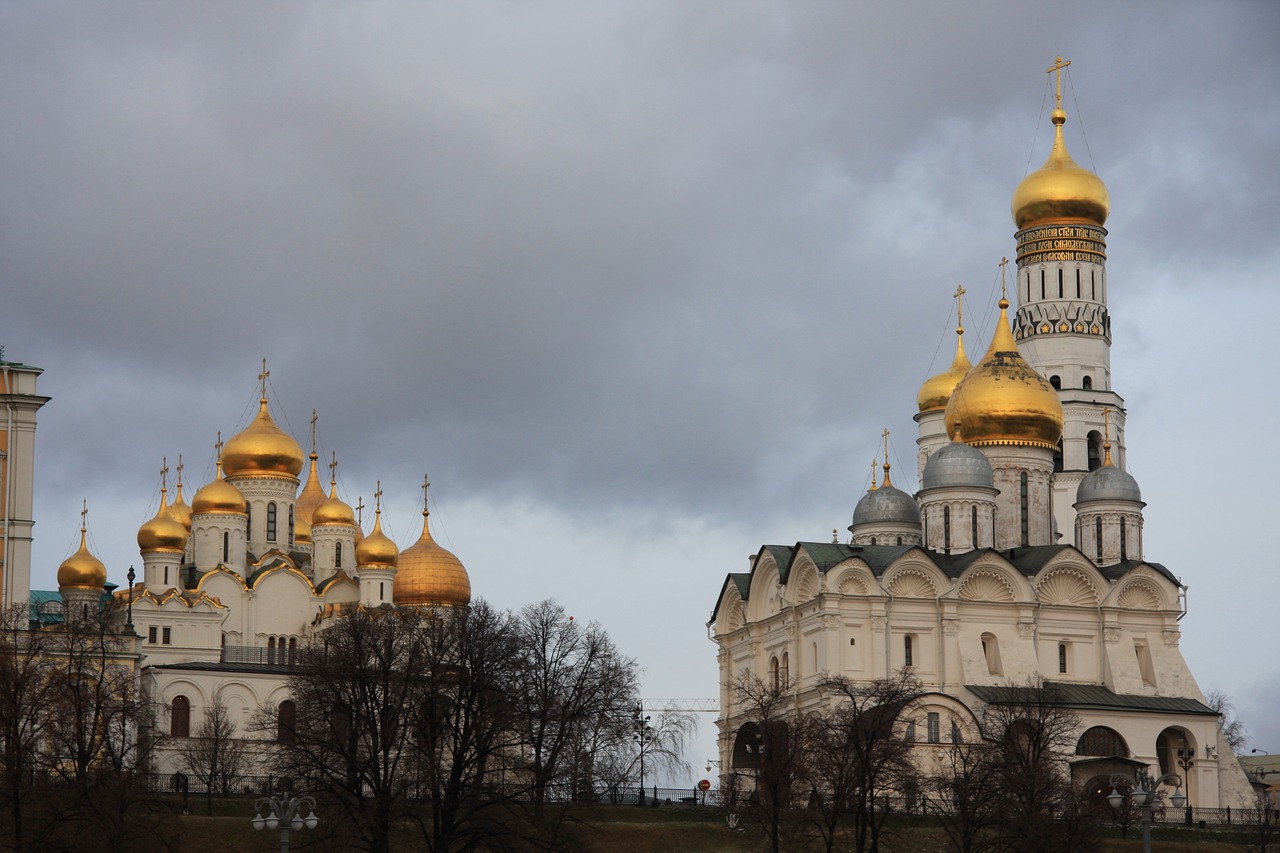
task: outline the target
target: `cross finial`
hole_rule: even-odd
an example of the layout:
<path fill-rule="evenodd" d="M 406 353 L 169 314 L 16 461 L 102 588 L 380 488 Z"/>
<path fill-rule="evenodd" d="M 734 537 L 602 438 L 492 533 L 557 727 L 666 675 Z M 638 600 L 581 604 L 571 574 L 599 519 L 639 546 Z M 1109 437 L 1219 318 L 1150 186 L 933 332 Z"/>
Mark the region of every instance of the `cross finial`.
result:
<path fill-rule="evenodd" d="M 331 461 L 329 465 L 331 476 L 331 485 L 336 485 L 336 469 L 338 465 L 336 458 L 336 451 L 333 452 Z"/>
<path fill-rule="evenodd" d="M 184 467 L 183 462 L 182 454 L 179 454 L 177 468 L 176 466 L 177 482 L 180 487 L 182 484 L 182 476 Z"/>
<path fill-rule="evenodd" d="M 87 516 L 87 500 L 82 500 L 81 523 L 81 532 L 84 533 L 87 528 L 86 520 Z"/>
<path fill-rule="evenodd" d="M 221 439 L 221 434 L 219 430 L 217 433 L 217 438 L 214 446 L 216 454 L 217 460 L 220 461 L 221 451 L 224 445 L 223 441 Z"/>
<path fill-rule="evenodd" d="M 877 473 L 878 459 L 874 458 L 871 461 L 871 491 L 877 490 Z"/>
<path fill-rule="evenodd" d="M 999 264 L 1001 272 L 1001 285 L 1002 299 L 1007 301 L 1007 295 L 1006 274 L 1008 262 L 1007 256 L 1002 258 Z"/>
<path fill-rule="evenodd" d="M 262 360 L 262 370 L 258 377 L 261 384 L 261 395 L 264 400 L 267 396 L 266 387 L 266 381 L 270 374 L 269 370 L 267 368 L 267 361 L 265 357 Z"/>
<path fill-rule="evenodd" d="M 1054 64 L 1046 70 L 1046 73 L 1056 73 L 1055 100 L 1055 105 L 1056 109 L 1061 109 L 1062 97 L 1062 71 L 1070 65 L 1071 61 L 1064 61 L 1059 54 L 1055 60 Z"/>
<path fill-rule="evenodd" d="M 1110 408 L 1105 406 L 1103 410 L 1104 420 L 1104 455 L 1103 466 L 1105 467 L 1113 465 L 1111 458 L 1111 447 L 1109 425 Z"/>
<path fill-rule="evenodd" d="M 362 496 L 358 496 L 358 500 L 357 504 L 355 508 L 357 513 L 357 518 L 358 524 L 362 525 L 362 512 L 364 508 Z"/>
<path fill-rule="evenodd" d="M 953 295 L 956 300 L 957 304 L 958 333 L 963 334 L 962 298 L 968 291 L 959 283 L 956 290 Z"/>
<path fill-rule="evenodd" d="M 883 487 L 889 487 L 892 485 L 890 479 L 890 470 L 891 466 L 889 460 L 889 439 L 890 433 L 886 427 L 882 434 L 885 451 L 885 456 L 882 468 L 884 473 Z"/>
<path fill-rule="evenodd" d="M 428 505 L 430 481 L 429 480 L 429 475 L 424 474 L 423 484 L 422 485 L 424 504 L 424 513 L 427 509 Z"/>
<path fill-rule="evenodd" d="M 377 480 L 377 488 L 374 494 L 376 511 L 380 513 L 380 503 L 383 492 L 381 488 L 381 481 Z"/>
<path fill-rule="evenodd" d="M 167 484 L 167 474 L 170 472 L 167 464 L 167 456 L 164 457 L 162 457 L 161 482 L 162 492 L 166 490 Z"/>
<path fill-rule="evenodd" d="M 316 409 L 313 408 L 312 415 L 310 420 L 311 428 L 311 453 L 316 453 L 316 428 L 318 417 Z"/>

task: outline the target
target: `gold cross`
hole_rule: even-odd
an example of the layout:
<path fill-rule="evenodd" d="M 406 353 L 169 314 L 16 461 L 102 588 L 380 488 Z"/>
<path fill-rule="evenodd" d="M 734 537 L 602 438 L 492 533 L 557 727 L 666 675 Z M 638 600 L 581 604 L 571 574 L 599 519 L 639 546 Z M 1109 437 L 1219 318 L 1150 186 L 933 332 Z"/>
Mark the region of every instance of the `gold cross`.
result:
<path fill-rule="evenodd" d="M 318 418 L 317 411 L 313 408 L 312 416 L 310 421 L 311 425 L 311 452 L 315 454 L 316 446 L 316 426 Z"/>
<path fill-rule="evenodd" d="M 266 398 L 266 379 L 269 377 L 270 373 L 267 367 L 267 361 L 265 357 L 262 360 L 262 371 L 258 377 L 261 383 L 261 394 L 263 398 Z"/>
<path fill-rule="evenodd" d="M 167 456 L 162 458 L 162 467 L 161 471 L 162 485 L 162 491 L 166 490 L 167 480 L 167 475 L 169 471 L 167 464 Z"/>
<path fill-rule="evenodd" d="M 358 502 L 355 508 L 357 512 L 357 516 L 358 524 L 362 524 L 362 512 L 364 508 L 362 496 L 358 496 Z"/>
<path fill-rule="evenodd" d="M 967 290 L 962 285 L 958 285 L 956 291 L 953 295 L 957 302 L 957 307 L 958 325 L 962 331 L 963 328 L 962 309 L 962 296 L 966 294 Z"/>
<path fill-rule="evenodd" d="M 82 534 L 86 529 L 87 505 L 87 500 L 82 500 L 82 510 L 81 514 L 82 524 Z"/>
<path fill-rule="evenodd" d="M 429 488 L 430 484 L 428 475 L 424 474 L 424 478 L 422 488 L 424 495 L 424 508 L 426 508 L 428 501 Z"/>
<path fill-rule="evenodd" d="M 332 455 L 332 459 L 329 465 L 331 476 L 331 484 L 336 484 L 336 469 L 338 465 L 336 458 L 336 450 Z"/>
<path fill-rule="evenodd" d="M 220 461 L 221 451 L 224 445 L 223 441 L 221 439 L 221 435 L 219 430 L 217 433 L 217 439 L 214 446 L 215 447 L 216 455 L 217 460 Z"/>
<path fill-rule="evenodd" d="M 178 458 L 178 464 L 176 468 L 178 485 L 181 486 L 182 484 L 182 475 L 184 466 L 182 457 L 181 453 Z"/>
<path fill-rule="evenodd" d="M 884 477 L 884 481 L 883 485 L 887 487 L 891 485 L 890 478 L 890 470 L 891 466 L 889 460 L 889 440 L 890 432 L 886 427 L 882 434 L 885 450 L 885 459 L 883 465 Z"/>
<path fill-rule="evenodd" d="M 1056 82 L 1055 103 L 1056 109 L 1061 109 L 1062 95 L 1061 86 L 1062 70 L 1068 67 L 1071 63 L 1070 61 L 1064 61 L 1060 55 L 1058 55 L 1053 66 L 1046 70 L 1046 73 L 1056 73 Z"/>
<path fill-rule="evenodd" d="M 1002 299 L 1007 299 L 1006 274 L 1008 261 L 1007 257 L 1002 257 L 1001 261 L 999 265 L 1001 270 L 1001 277 Z"/>
<path fill-rule="evenodd" d="M 877 470 L 878 460 L 874 457 L 871 461 L 871 490 L 874 491 L 877 487 Z"/>

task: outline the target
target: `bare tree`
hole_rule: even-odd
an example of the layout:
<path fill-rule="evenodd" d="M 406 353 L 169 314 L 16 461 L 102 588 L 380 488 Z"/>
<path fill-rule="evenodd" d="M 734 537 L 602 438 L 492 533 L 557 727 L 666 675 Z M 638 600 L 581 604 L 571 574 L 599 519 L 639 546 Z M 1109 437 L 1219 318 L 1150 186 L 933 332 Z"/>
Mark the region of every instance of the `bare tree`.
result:
<path fill-rule="evenodd" d="M 1249 742 L 1249 734 L 1242 721 L 1235 716 L 1236 709 L 1232 697 L 1224 691 L 1217 689 L 1212 689 L 1206 695 L 1206 704 L 1213 710 L 1219 714 L 1219 726 L 1225 740 L 1233 752 L 1240 753 L 1244 752 Z"/>
<path fill-rule="evenodd" d="M 809 733 L 805 769 L 810 786 L 810 803 L 814 816 L 812 823 L 818 830 L 828 853 L 836 848 L 837 834 L 845 823 L 851 824 L 853 848 L 858 853 L 879 853 L 882 832 L 894 799 L 916 783 L 916 770 L 913 759 L 913 744 L 904 737 L 904 728 L 922 692 L 918 679 L 905 670 L 890 677 L 860 683 L 840 676 L 824 679 L 821 687 L 837 696 L 835 706 L 825 714 L 811 717 L 805 730 Z"/>
<path fill-rule="evenodd" d="M 29 606 L 21 604 L 3 610 L 0 614 L 0 763 L 0 797 L 3 801 L 4 832 L 10 848 L 21 851 L 26 843 L 24 820 L 28 799 L 34 787 L 40 752 L 48 721 L 46 696 L 50 681 L 49 632 L 29 631 Z"/>
<path fill-rule="evenodd" d="M 727 804 L 734 814 L 744 814 L 763 829 L 770 853 L 779 853 L 799 830 L 800 813 L 792 810 L 793 804 L 805 796 L 806 788 L 803 762 L 806 756 L 807 720 L 798 714 L 791 694 L 794 684 L 782 677 L 765 682 L 747 670 L 732 686 L 735 708 L 740 709 L 742 722 L 738 731 L 755 777 L 743 779 L 735 775 L 730 777 Z"/>
<path fill-rule="evenodd" d="M 1004 817 L 1004 804 L 1001 798 L 1001 766 L 1002 750 L 991 743 L 980 740 L 976 743 L 954 743 L 939 759 L 926 779 L 926 789 L 932 794 L 931 809 L 947 837 L 949 849 L 955 853 L 987 853 L 1001 849 L 1000 827 Z"/>
<path fill-rule="evenodd" d="M 1280 844 L 1280 814 L 1272 803 L 1268 791 L 1256 792 L 1254 801 L 1247 807 L 1239 810 L 1240 817 L 1243 828 L 1242 835 L 1248 849 L 1257 853 L 1273 853 Z"/>
<path fill-rule="evenodd" d="M 512 689 L 521 712 L 518 724 L 526 757 L 525 770 L 529 779 L 535 821 L 543 822 L 546 802 L 552 786 L 566 782 L 574 766 L 573 747 L 581 742 L 584 728 L 609 715 L 626 715 L 637 693 L 636 663 L 618 651 L 603 628 L 595 622 L 583 627 L 551 599 L 523 608 L 517 617 L 521 662 Z"/>
<path fill-rule="evenodd" d="M 238 736 L 237 724 L 220 696 L 207 708 L 203 722 L 196 729 L 193 737 L 183 739 L 178 749 L 178 765 L 181 770 L 193 777 L 205 786 L 207 815 L 212 815 L 212 799 L 215 791 L 226 797 L 234 792 L 246 775 L 249 764 L 249 753 L 244 740 Z"/>

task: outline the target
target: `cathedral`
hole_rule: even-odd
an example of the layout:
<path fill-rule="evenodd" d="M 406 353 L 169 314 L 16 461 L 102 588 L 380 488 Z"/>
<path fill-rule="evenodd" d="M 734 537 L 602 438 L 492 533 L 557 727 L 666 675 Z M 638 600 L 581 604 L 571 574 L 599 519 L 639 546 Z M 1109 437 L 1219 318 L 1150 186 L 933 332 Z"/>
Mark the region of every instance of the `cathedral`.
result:
<path fill-rule="evenodd" d="M 35 394 L 39 368 L 1 361 L 8 418 L 0 438 L 6 532 L 1 594 L 9 607 L 29 599 L 33 626 L 55 625 L 79 609 L 110 608 L 113 622 L 124 636 L 135 634 L 142 691 L 157 710 L 155 770 L 167 778 L 179 771 L 183 739 L 197 735 L 209 707 L 222 703 L 240 736 L 263 738 L 249 729 L 261 709 L 272 709 L 286 732 L 293 713 L 288 681 L 300 644 L 347 608 L 388 606 L 466 607 L 472 592 L 464 564 L 431 537 L 424 494 L 423 527 L 418 541 L 402 552 L 382 531 L 379 487 L 371 532 L 365 533 L 354 509 L 339 497 L 332 462 L 327 492 L 321 481 L 313 431 L 309 463 L 298 442 L 276 425 L 268 405 L 265 364 L 258 413 L 250 424 L 224 444 L 218 441 L 215 475 L 186 502 L 180 464 L 172 502 L 162 471 L 160 508 L 136 531 L 143 576 L 122 589 L 108 583 L 106 566 L 89 550 L 83 518 L 79 550 L 58 566 L 58 591 L 29 591 L 32 466 L 36 412 L 49 399 Z"/>
<path fill-rule="evenodd" d="M 790 691 L 797 711 L 820 709 L 831 701 L 819 684 L 828 673 L 866 682 L 909 670 L 926 692 L 910 725 L 920 750 L 940 749 L 975 736 L 984 707 L 1011 701 L 1028 682 L 1050 682 L 1080 721 L 1071 779 L 1080 790 L 1099 790 L 1111 775 L 1149 764 L 1154 774 L 1177 773 L 1193 807 L 1235 806 L 1253 801 L 1250 786 L 1179 649 L 1186 588 L 1172 571 L 1144 555 L 1142 495 L 1125 466 L 1125 402 L 1112 388 L 1106 247 L 1109 193 L 1098 176 L 1074 163 L 1065 146 L 1059 59 L 1052 148 L 1045 164 L 1022 181 L 1011 197 L 1016 246 L 1013 316 L 1007 292 L 999 303 L 999 320 L 986 352 L 972 365 L 963 346 L 962 311 L 952 366 L 924 383 L 917 396 L 919 491 L 912 496 L 892 484 L 887 445 L 882 478 L 854 507 L 849 540 L 762 546 L 743 572 L 727 575 L 708 624 L 718 647 L 721 712 L 716 725 L 723 772 L 752 768 L 749 718 L 733 686 L 749 676 Z"/>

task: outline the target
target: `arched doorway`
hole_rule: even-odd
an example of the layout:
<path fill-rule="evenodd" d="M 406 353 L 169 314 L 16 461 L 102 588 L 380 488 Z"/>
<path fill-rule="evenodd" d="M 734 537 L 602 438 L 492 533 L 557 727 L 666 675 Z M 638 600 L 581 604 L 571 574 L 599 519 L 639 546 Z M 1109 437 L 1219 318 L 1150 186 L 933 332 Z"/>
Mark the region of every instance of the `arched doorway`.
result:
<path fill-rule="evenodd" d="M 1169 773 L 1177 774 L 1182 780 L 1183 789 L 1187 796 L 1189 805 L 1194 805 L 1197 800 L 1195 788 L 1195 774 L 1192 769 L 1197 756 L 1195 741 L 1188 729 L 1172 725 L 1161 732 L 1156 741 L 1156 751 L 1158 763 L 1158 773 L 1162 776 Z"/>

